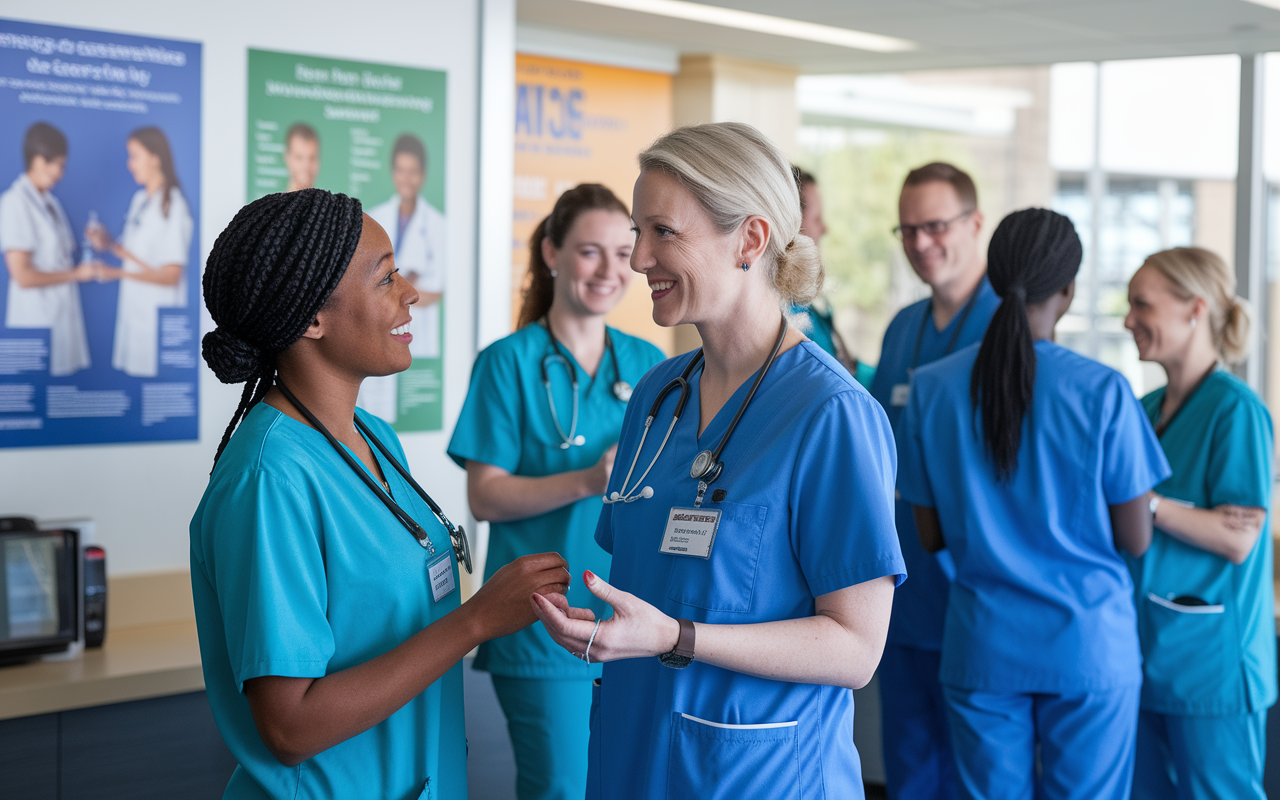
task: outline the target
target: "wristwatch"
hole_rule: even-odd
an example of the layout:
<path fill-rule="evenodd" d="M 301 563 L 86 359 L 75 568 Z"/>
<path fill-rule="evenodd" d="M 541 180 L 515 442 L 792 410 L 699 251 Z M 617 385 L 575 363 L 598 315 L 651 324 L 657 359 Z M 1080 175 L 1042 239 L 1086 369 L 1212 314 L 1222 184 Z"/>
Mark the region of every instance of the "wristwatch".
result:
<path fill-rule="evenodd" d="M 695 640 L 695 628 L 693 622 L 687 619 L 681 618 L 678 621 L 680 628 L 680 633 L 676 644 L 671 651 L 659 655 L 658 659 L 662 665 L 675 669 L 682 669 L 688 666 L 694 660 Z"/>

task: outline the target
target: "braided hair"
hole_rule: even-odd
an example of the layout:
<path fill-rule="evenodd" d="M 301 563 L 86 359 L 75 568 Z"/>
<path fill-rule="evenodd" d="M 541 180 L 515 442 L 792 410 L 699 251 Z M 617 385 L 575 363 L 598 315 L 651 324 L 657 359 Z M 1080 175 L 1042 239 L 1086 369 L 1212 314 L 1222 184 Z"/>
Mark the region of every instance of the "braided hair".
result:
<path fill-rule="evenodd" d="M 993 316 L 982 341 L 972 373 L 970 390 L 973 404 L 980 407 L 985 444 L 994 461 L 999 481 L 1008 482 L 1016 468 L 1024 418 L 1031 405 L 1036 371 L 1036 356 L 1026 305 L 1044 302 L 1074 281 L 1082 259 L 1082 244 L 1069 218 L 1047 209 L 1033 208 L 1013 212 L 1003 219 L 994 233 L 988 251 L 988 276 L 993 289 L 1003 300 Z"/>
<path fill-rule="evenodd" d="M 243 207 L 216 240 L 209 256 L 202 282 L 206 305 L 217 327 L 202 339 L 202 355 L 221 383 L 246 383 L 239 405 L 225 431 L 215 455 L 215 466 L 238 424 L 275 383 L 276 357 L 304 334 L 339 283 L 356 249 L 364 225 L 360 200 L 318 189 L 306 189 L 294 192 L 268 195 Z"/>

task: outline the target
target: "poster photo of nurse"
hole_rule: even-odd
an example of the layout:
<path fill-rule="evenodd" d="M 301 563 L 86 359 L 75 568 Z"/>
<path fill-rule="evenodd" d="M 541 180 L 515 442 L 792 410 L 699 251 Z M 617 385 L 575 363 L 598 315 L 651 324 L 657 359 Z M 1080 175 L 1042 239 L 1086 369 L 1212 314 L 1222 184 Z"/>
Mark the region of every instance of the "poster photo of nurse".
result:
<path fill-rule="evenodd" d="M 159 309 L 186 307 L 188 255 L 195 225 L 175 170 L 169 140 L 158 127 L 143 127 L 132 132 L 126 141 L 127 169 L 140 188 L 132 197 L 118 242 L 103 225 L 89 225 L 84 233 L 96 250 L 110 253 L 121 260 L 121 268 L 101 266 L 98 272 L 103 279 L 120 281 L 112 358 L 113 368 L 133 377 L 156 377 L 158 370 Z"/>
<path fill-rule="evenodd" d="M 14 329 L 49 328 L 49 375 L 62 378 L 90 367 L 89 347 L 78 284 L 96 278 L 95 265 L 75 263 L 76 242 L 68 218 L 53 190 L 65 174 L 69 150 L 66 137 L 57 127 L 39 121 L 27 128 L 22 147 L 25 169 L 0 196 L 0 252 L 9 278 L 4 325 Z"/>

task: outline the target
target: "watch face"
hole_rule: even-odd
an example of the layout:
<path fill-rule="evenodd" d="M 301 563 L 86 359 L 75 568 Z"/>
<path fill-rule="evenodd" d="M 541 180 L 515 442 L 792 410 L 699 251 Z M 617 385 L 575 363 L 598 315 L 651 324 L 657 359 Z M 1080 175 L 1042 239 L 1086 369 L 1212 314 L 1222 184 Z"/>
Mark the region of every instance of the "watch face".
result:
<path fill-rule="evenodd" d="M 666 653 L 658 656 L 659 661 L 665 666 L 676 669 L 682 669 L 688 666 L 693 661 L 692 657 L 680 655 L 673 653 Z"/>

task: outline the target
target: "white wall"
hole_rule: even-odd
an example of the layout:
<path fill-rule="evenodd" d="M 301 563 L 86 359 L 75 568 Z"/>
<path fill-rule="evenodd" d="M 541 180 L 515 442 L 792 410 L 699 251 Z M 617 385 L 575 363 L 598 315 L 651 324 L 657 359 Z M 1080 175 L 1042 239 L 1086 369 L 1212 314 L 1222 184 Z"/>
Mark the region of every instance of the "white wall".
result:
<path fill-rule="evenodd" d="M 42 0 L 38 3 L 5 3 L 1 15 L 26 21 L 195 41 L 204 44 L 200 245 L 203 261 L 217 235 L 245 201 L 247 49 L 251 47 L 448 70 L 447 198 L 452 261 L 446 296 L 445 432 L 402 436 L 412 472 L 454 520 L 468 520 L 464 474 L 443 455 L 464 396 L 474 354 L 478 85 L 480 0 L 363 0 L 359 3 L 316 0 L 304 3 L 279 0 L 203 0 L 187 3 L 134 0 L 122 4 L 80 0 Z M 241 386 L 224 386 L 202 365 L 200 380 L 200 440 L 196 442 L 0 450 L 0 513 L 29 515 L 41 518 L 87 516 L 96 519 L 98 540 L 107 550 L 112 575 L 187 568 L 188 562 L 188 523 L 204 489 L 217 443 L 238 401 Z M 202 333 L 212 328 L 206 312 L 202 314 Z"/>

